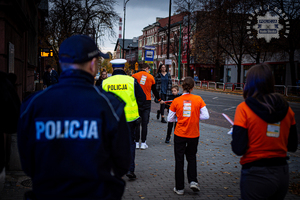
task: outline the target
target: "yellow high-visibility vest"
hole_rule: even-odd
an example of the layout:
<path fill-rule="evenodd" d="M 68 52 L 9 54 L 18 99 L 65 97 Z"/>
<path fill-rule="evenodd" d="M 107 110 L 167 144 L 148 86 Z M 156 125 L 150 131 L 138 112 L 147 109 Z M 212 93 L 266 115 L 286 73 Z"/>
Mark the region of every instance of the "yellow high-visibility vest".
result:
<path fill-rule="evenodd" d="M 138 106 L 137 103 L 134 92 L 134 78 L 127 75 L 115 75 L 103 80 L 102 85 L 103 90 L 114 93 L 115 94 L 123 100 L 126 104 L 124 108 L 126 120 L 128 122 L 130 122 L 134 121 L 139 118 Z"/>

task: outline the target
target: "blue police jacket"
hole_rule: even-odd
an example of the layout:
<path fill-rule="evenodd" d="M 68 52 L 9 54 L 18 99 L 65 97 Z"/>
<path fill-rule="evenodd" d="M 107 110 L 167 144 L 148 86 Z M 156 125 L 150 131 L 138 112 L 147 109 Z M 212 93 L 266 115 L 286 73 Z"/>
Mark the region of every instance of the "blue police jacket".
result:
<path fill-rule="evenodd" d="M 32 178 L 33 186 L 33 191 L 37 199 L 49 200 L 58 199 L 121 199 L 124 190 L 125 182 L 120 178 L 128 171 L 130 163 L 130 132 L 125 118 L 124 109 L 125 103 L 118 99 L 112 94 L 101 91 L 93 85 L 94 81 L 94 77 L 88 73 L 80 70 L 71 69 L 62 72 L 58 84 L 53 85 L 43 91 L 34 94 L 24 101 L 21 107 L 21 113 L 18 126 L 18 144 L 21 162 L 24 172 Z"/>

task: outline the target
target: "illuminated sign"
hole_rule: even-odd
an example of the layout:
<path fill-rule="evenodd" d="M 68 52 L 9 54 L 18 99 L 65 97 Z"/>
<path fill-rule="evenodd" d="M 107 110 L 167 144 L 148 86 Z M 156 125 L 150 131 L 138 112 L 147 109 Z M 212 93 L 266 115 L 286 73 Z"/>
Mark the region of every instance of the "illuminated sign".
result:
<path fill-rule="evenodd" d="M 41 48 L 40 52 L 40 56 L 43 57 L 53 57 L 53 50 L 48 48 Z"/>

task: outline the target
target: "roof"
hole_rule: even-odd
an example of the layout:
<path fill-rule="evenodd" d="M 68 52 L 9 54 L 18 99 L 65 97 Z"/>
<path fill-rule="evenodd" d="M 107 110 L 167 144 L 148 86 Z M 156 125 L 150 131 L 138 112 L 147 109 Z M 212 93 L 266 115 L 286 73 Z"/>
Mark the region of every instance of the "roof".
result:
<path fill-rule="evenodd" d="M 138 40 L 135 41 L 137 42 L 133 42 L 133 39 L 124 39 L 124 47 L 126 48 L 123 48 L 123 39 L 120 39 L 120 37 L 117 41 L 116 45 L 115 46 L 114 51 L 116 51 L 118 46 L 119 45 L 120 45 L 122 49 L 127 50 L 131 49 L 128 47 L 131 46 L 131 48 L 138 48 Z"/>
<path fill-rule="evenodd" d="M 177 24 L 179 23 L 177 22 L 182 22 L 183 20 L 183 16 L 184 18 L 185 13 L 181 13 L 176 15 L 171 16 L 171 28 L 172 26 L 172 25 Z M 160 23 L 160 27 L 166 27 L 169 22 L 169 17 L 165 17 L 167 18 L 160 19 L 158 22 Z"/>
<path fill-rule="evenodd" d="M 169 17 L 165 17 L 167 18 L 157 18 L 160 19 L 156 22 L 154 22 L 154 23 L 143 28 L 142 32 L 146 31 L 146 30 L 151 28 L 157 26 L 161 28 L 162 28 L 166 27 L 169 22 Z M 171 27 L 175 26 L 181 23 L 182 23 L 183 19 L 183 18 L 186 14 L 185 13 L 181 13 L 176 15 L 171 16 Z"/>

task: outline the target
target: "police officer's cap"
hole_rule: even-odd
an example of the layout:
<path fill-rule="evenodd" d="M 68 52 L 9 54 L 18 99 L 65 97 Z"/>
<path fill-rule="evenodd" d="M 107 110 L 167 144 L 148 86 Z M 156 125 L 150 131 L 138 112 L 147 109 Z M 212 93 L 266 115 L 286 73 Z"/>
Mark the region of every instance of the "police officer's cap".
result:
<path fill-rule="evenodd" d="M 124 59 L 113 59 L 115 60 L 111 60 L 110 63 L 111 63 L 113 68 L 121 68 L 125 67 L 125 63 L 128 61 Z"/>
<path fill-rule="evenodd" d="M 64 40 L 60 46 L 59 53 L 59 60 L 64 63 L 83 63 L 91 60 L 96 57 L 100 56 L 104 58 L 109 58 L 109 54 L 105 54 L 100 51 L 97 46 L 93 40 L 93 39 L 88 36 L 84 35 L 74 35 Z"/>

